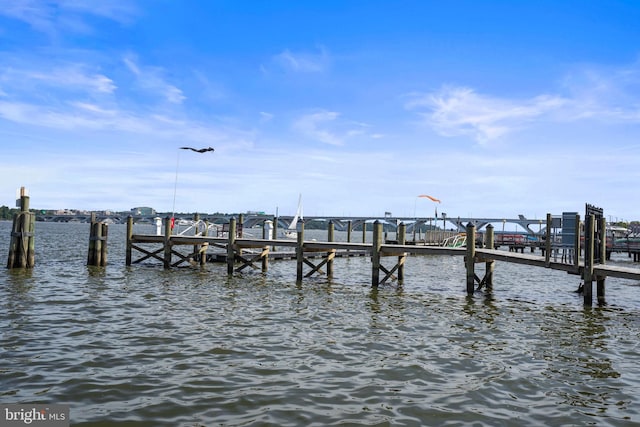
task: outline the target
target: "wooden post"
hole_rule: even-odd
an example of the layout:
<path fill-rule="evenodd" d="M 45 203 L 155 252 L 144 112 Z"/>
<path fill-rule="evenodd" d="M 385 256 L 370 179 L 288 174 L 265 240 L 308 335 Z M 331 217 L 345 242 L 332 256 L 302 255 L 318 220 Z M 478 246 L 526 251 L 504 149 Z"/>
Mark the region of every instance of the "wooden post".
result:
<path fill-rule="evenodd" d="M 493 283 L 492 282 L 493 274 L 494 270 L 495 260 L 485 262 L 485 277 L 484 281 L 486 290 L 491 292 Z M 486 239 L 485 244 L 487 249 L 495 249 L 494 232 L 494 228 L 492 224 L 488 224 L 486 228 Z"/>
<path fill-rule="evenodd" d="M 347 242 L 351 242 L 352 225 L 352 221 L 350 219 L 347 223 Z"/>
<path fill-rule="evenodd" d="M 268 258 L 269 245 L 267 245 L 263 247 L 263 255 L 261 261 L 262 272 L 266 272 L 268 269 L 268 265 L 269 259 Z M 269 227 L 268 223 L 269 222 L 265 220 L 263 223 L 263 233 L 262 238 L 265 240 L 269 240 L 269 235 L 268 235 L 271 227 Z"/>
<path fill-rule="evenodd" d="M 363 221 L 362 226 L 362 243 L 366 243 L 366 221 Z"/>
<path fill-rule="evenodd" d="M 205 266 L 207 262 L 207 250 L 209 245 L 208 243 L 204 243 L 201 247 L 199 251 L 200 255 L 200 266 Z M 205 219 L 204 224 L 204 228 L 201 235 L 205 237 L 208 236 L 209 228 L 209 221 Z"/>
<path fill-rule="evenodd" d="M 475 265 L 475 225 L 469 222 L 466 227 L 466 254 L 465 258 L 466 276 L 466 286 L 468 295 L 473 295 L 474 291 L 475 283 L 475 273 L 474 269 Z"/>
<path fill-rule="evenodd" d="M 327 261 L 327 277 L 332 279 L 333 275 L 333 259 L 335 255 L 335 249 L 332 249 L 327 255 L 328 260 Z M 327 242 L 333 242 L 334 240 L 335 229 L 333 221 L 329 221 L 328 225 L 328 229 Z"/>
<path fill-rule="evenodd" d="M 297 284 L 301 284 L 303 276 L 304 252 L 304 221 L 299 221 L 298 224 L 297 236 L 296 257 L 296 280 Z"/>
<path fill-rule="evenodd" d="M 235 256 L 235 251 L 236 227 L 236 218 L 230 218 L 229 225 L 228 233 L 227 252 L 227 271 L 228 275 L 232 275 L 234 270 Z"/>
<path fill-rule="evenodd" d="M 106 266 L 107 258 L 107 238 L 108 228 L 107 224 L 97 221 L 95 213 L 92 213 L 90 226 L 89 247 L 87 259 L 87 265 L 92 266 L 99 266 L 101 267 Z"/>
<path fill-rule="evenodd" d="M 372 287 L 378 287 L 380 280 L 380 270 L 381 254 L 380 254 L 382 243 L 383 234 L 382 231 L 382 224 L 377 219 L 373 224 L 372 257 L 371 255 L 372 263 Z"/>
<path fill-rule="evenodd" d="M 193 217 L 194 225 L 194 235 L 198 235 L 198 223 L 200 218 L 199 213 L 195 212 Z M 194 245 L 192 249 L 194 254 L 199 254 L 200 252 L 200 245 Z"/>
<path fill-rule="evenodd" d="M 35 218 L 36 218 L 34 213 L 28 213 L 29 222 L 28 233 L 28 240 L 27 263 L 27 267 L 32 269 L 35 265 Z"/>
<path fill-rule="evenodd" d="M 551 249 L 552 245 L 551 239 L 552 217 L 551 213 L 547 213 L 546 218 L 546 229 L 545 252 L 545 266 L 548 267 L 550 266 Z"/>
<path fill-rule="evenodd" d="M 278 218 L 277 216 L 276 216 L 274 216 L 273 221 L 272 239 L 275 240 L 277 239 Z"/>
<path fill-rule="evenodd" d="M 96 243 L 95 229 L 96 219 L 96 214 L 91 212 L 91 217 L 89 229 L 90 233 L 89 234 L 89 244 L 87 258 L 87 265 L 92 266 L 96 265 L 95 260 L 96 253 L 95 249 Z"/>
<path fill-rule="evenodd" d="M 575 231 L 574 248 L 574 257 L 573 264 L 577 271 L 579 267 L 579 261 L 581 253 L 581 249 L 580 246 L 581 242 L 580 237 L 580 216 L 581 215 L 577 214 L 575 220 L 575 228 L 574 233 Z"/>
<path fill-rule="evenodd" d="M 20 241 L 18 238 L 20 228 L 19 223 L 21 214 L 17 213 L 13 215 L 13 220 L 10 239 L 10 244 L 7 263 L 7 268 L 11 269 L 12 268 L 17 267 L 16 258 L 19 252 L 18 249 L 18 242 Z"/>
<path fill-rule="evenodd" d="M 14 214 L 7 263 L 7 268 L 33 268 L 35 264 L 35 215 L 29 212 L 29 198 L 26 194 L 25 188 L 21 186 L 20 193 L 20 212 Z"/>
<path fill-rule="evenodd" d="M 108 247 L 108 224 L 104 223 L 100 223 L 102 234 L 102 242 L 100 254 L 101 263 L 99 265 L 103 267 L 107 265 Z"/>
<path fill-rule="evenodd" d="M 600 220 L 600 238 L 600 264 L 604 265 L 606 262 L 606 218 L 602 217 Z M 605 282 L 606 276 L 596 277 L 596 287 L 597 299 L 598 305 L 605 305 Z"/>
<path fill-rule="evenodd" d="M 29 220 L 27 212 L 22 212 L 18 215 L 20 215 L 19 225 L 19 229 L 18 254 L 17 258 L 18 264 L 18 268 L 23 268 L 23 269 L 27 267 L 27 258 L 25 257 L 26 251 L 26 247 L 25 243 L 27 242 L 28 236 L 26 236 L 27 224 Z"/>
<path fill-rule="evenodd" d="M 169 269 L 171 266 L 172 251 L 171 240 L 172 228 L 171 230 L 172 218 L 167 216 L 164 221 L 164 253 L 163 264 L 165 269 Z"/>
<path fill-rule="evenodd" d="M 585 264 L 583 276 L 583 289 L 584 305 L 591 306 L 592 304 L 593 280 L 594 248 L 595 220 L 594 214 L 588 214 L 585 219 L 585 259 L 584 264 Z"/>
<path fill-rule="evenodd" d="M 93 226 L 94 226 L 95 232 L 94 231 L 95 244 L 94 251 L 95 249 L 94 264 L 96 266 L 100 266 L 102 262 L 101 258 L 102 252 L 102 228 L 100 223 L 96 221 Z"/>
<path fill-rule="evenodd" d="M 403 221 L 398 227 L 397 236 L 397 240 L 399 245 L 405 245 L 406 241 L 406 225 Z M 405 255 L 398 256 L 398 265 L 399 263 L 398 272 L 398 283 L 402 283 L 404 279 L 404 261 Z"/>
<path fill-rule="evenodd" d="M 130 214 L 127 218 L 126 242 L 126 254 L 125 265 L 130 266 L 132 262 L 132 247 L 133 225 L 133 218 Z"/>

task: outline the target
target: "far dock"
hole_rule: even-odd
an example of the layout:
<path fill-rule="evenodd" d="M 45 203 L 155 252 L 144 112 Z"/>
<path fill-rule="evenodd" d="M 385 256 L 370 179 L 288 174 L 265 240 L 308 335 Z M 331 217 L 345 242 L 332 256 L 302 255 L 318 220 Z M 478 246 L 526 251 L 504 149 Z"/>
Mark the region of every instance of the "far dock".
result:
<path fill-rule="evenodd" d="M 369 243 L 340 242 L 334 241 L 334 228 L 332 222 L 328 223 L 327 242 L 304 240 L 304 222 L 300 224 L 297 239 L 272 239 L 268 227 L 263 228 L 263 238 L 243 238 L 235 219 L 231 218 L 226 229 L 226 236 L 208 236 L 206 222 L 199 231 L 196 226 L 193 235 L 171 235 L 170 218 L 164 219 L 164 235 L 133 234 L 133 219 L 129 220 L 127 228 L 127 247 L 126 264 L 130 265 L 149 259 L 160 261 L 166 269 L 184 265 L 203 265 L 210 261 L 226 262 L 228 275 L 250 268 L 266 272 L 270 260 L 287 259 L 297 261 L 297 282 L 316 273 L 330 277 L 333 273 L 333 261 L 336 257 L 369 256 L 372 262 L 372 286 L 378 286 L 390 280 L 402 282 L 404 278 L 404 265 L 408 255 L 440 255 L 463 256 L 467 272 L 467 293 L 471 294 L 484 287 L 491 289 L 493 285 L 493 269 L 496 261 L 516 263 L 547 269 L 559 270 L 582 277 L 584 284 L 584 305 L 593 304 L 592 282 L 597 282 L 596 292 L 598 303 L 604 303 L 606 276 L 640 281 L 640 269 L 608 265 L 605 260 L 607 251 L 604 219 L 594 214 L 588 214 L 584 226 L 585 230 L 583 239 L 575 237 L 573 246 L 559 245 L 554 244 L 550 231 L 552 219 L 550 213 L 547 217 L 547 234 L 544 242 L 529 246 L 532 253 L 496 249 L 504 240 L 496 242 L 493 227 L 490 223 L 481 238 L 477 238 L 475 224 L 467 223 L 465 234 L 466 242 L 464 246 L 437 246 L 433 244 L 406 241 L 406 225 L 400 224 L 394 240 L 384 239 L 383 224 L 377 220 L 373 225 L 373 241 Z M 484 264 L 483 277 L 477 276 L 476 264 Z M 393 266 L 386 267 L 382 261 L 393 257 Z M 143 253 L 141 258 L 133 259 L 133 250 Z M 576 223 L 576 236 L 580 236 L 580 219 Z M 535 248 L 542 249 L 542 255 L 533 254 Z M 178 251 L 178 247 L 189 248 L 188 252 Z"/>

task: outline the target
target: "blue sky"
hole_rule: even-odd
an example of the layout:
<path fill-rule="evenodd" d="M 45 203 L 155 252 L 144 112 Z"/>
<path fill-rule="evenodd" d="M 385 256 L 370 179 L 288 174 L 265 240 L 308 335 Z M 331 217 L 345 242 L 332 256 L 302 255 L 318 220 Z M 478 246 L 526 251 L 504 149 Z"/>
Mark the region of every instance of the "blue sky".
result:
<path fill-rule="evenodd" d="M 416 196 L 427 193 L 441 200 L 437 210 L 452 216 L 543 218 L 547 212 L 582 211 L 586 202 L 601 206 L 612 219 L 640 220 L 640 4 L 636 1 L 341 1 L 139 0 L 98 2 L 78 0 L 0 0 L 0 204 L 13 206 L 16 187 L 28 187 L 32 207 L 127 210 L 135 206 L 151 206 L 162 212 L 174 209 L 180 212 L 242 212 L 254 210 L 293 215 L 301 192 L 306 215 L 431 215 L 436 203 Z M 201 154 L 177 149 L 182 146 L 214 147 L 216 152 Z"/>

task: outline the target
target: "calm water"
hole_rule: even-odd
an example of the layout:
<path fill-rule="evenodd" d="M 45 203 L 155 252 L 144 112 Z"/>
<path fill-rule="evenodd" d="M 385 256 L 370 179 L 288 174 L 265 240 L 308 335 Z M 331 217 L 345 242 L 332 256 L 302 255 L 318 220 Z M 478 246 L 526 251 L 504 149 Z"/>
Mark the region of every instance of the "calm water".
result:
<path fill-rule="evenodd" d="M 311 278 L 296 286 L 294 261 L 272 262 L 266 274 L 251 271 L 228 279 L 224 264 L 164 271 L 158 263 L 124 266 L 124 225 L 109 227 L 109 265 L 104 269 L 86 267 L 89 225 L 36 223 L 36 267 L 30 272 L 0 268 L 0 403 L 69 403 L 73 426 L 325 426 L 334 425 L 389 426 L 475 426 L 570 425 L 627 426 L 640 424 L 640 282 L 607 279 L 607 307 L 582 308 L 582 298 L 574 293 L 580 279 L 558 272 L 497 262 L 493 293 L 466 298 L 463 259 L 456 257 L 408 257 L 405 286 L 388 285 L 371 290 L 369 258 L 337 259 L 334 279 Z M 0 260 L 5 266 L 11 223 L 0 221 Z M 632 265 L 625 256 L 617 260 Z"/>

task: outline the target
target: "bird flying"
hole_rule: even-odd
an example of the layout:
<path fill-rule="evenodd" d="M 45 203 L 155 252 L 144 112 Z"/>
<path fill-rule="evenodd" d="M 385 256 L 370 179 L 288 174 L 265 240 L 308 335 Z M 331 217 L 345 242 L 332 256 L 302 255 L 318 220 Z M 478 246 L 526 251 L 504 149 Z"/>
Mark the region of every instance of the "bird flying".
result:
<path fill-rule="evenodd" d="M 198 149 L 190 147 L 180 147 L 180 149 L 189 150 L 191 150 L 198 153 L 203 153 L 211 151 L 214 151 L 214 148 L 211 147 Z"/>

